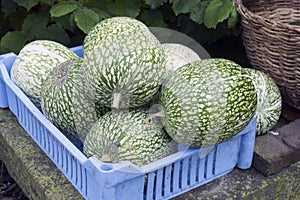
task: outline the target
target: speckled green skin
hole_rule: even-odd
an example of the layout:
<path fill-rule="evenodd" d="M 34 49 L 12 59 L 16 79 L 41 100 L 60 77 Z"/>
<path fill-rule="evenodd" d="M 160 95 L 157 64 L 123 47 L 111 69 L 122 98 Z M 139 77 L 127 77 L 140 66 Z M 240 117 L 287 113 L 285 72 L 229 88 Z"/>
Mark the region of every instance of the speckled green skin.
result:
<path fill-rule="evenodd" d="M 245 68 L 246 72 L 250 75 L 252 79 L 257 92 L 257 110 L 256 108 L 257 115 L 257 129 L 256 134 L 259 135 L 263 134 L 275 126 L 279 119 L 281 113 L 282 105 L 282 100 L 280 92 L 278 87 L 273 79 L 263 72 L 258 70 L 249 68 Z"/>
<path fill-rule="evenodd" d="M 84 142 L 83 152 L 88 156 L 97 156 L 101 161 L 106 161 L 102 159 L 109 159 L 108 161 L 115 163 L 128 160 L 137 165 L 142 166 L 159 159 L 167 156 L 175 152 L 177 145 L 161 128 L 153 119 L 150 123 L 147 119 L 148 114 L 144 111 L 140 110 L 125 111 L 122 110 L 109 112 L 103 116 L 93 125 Z"/>
<path fill-rule="evenodd" d="M 227 140 L 244 129 L 254 115 L 256 107 L 256 94 L 254 86 L 251 80 L 242 67 L 231 61 L 223 59 L 207 59 L 190 63 L 183 66 L 170 75 L 168 79 L 162 87 L 160 98 L 160 103 L 164 108 L 165 116 L 163 119 L 163 124 L 167 132 L 175 141 L 196 147 L 216 144 Z"/>
<path fill-rule="evenodd" d="M 75 137 L 83 141 L 91 126 L 101 116 L 110 109 L 95 103 L 89 90 L 86 86 L 87 84 L 84 75 L 83 61 L 80 57 L 63 63 L 59 66 L 55 67 L 53 71 L 49 73 L 42 88 L 41 97 L 41 108 L 46 117 L 56 125 L 64 134 Z"/>
<path fill-rule="evenodd" d="M 22 129 L 17 120 L 8 109 L 0 109 L 0 158 L 5 164 L 10 174 L 15 180 L 29 198 L 31 200 L 81 200 L 83 198 L 71 184 L 68 180 L 34 142 L 26 132 Z"/>
<path fill-rule="evenodd" d="M 78 56 L 73 52 L 65 46 L 57 42 L 48 40 L 36 40 L 29 43 L 22 48 L 15 61 L 12 66 L 11 73 L 11 78 L 18 87 L 39 107 L 40 103 L 40 93 L 45 80 L 49 72 L 63 62 L 72 59 L 78 58 Z"/>
<path fill-rule="evenodd" d="M 165 58 L 163 50 L 159 41 L 149 30 L 143 23 L 135 19 L 127 17 L 113 17 L 102 21 L 95 26 L 87 35 L 83 43 L 84 58 L 86 70 L 85 71 L 86 77 L 90 82 L 91 88 L 95 89 L 95 98 L 103 104 L 109 107 L 124 108 L 141 106 L 149 101 L 157 91 L 162 81 L 165 70 Z M 116 93 L 120 97 L 115 97 Z"/>

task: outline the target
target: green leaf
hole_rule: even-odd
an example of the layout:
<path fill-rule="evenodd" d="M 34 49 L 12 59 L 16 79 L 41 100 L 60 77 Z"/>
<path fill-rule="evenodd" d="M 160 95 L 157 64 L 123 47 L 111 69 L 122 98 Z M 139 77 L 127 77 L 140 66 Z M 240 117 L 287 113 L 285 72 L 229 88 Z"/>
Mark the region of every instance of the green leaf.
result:
<path fill-rule="evenodd" d="M 29 15 L 25 18 L 25 19 L 22 26 L 22 31 L 33 35 L 39 34 L 40 30 L 42 27 L 46 27 L 49 17 L 48 13 L 33 13 Z"/>
<path fill-rule="evenodd" d="M 37 5 L 39 2 L 39 0 L 13 0 L 14 2 L 18 4 L 18 5 L 26 8 L 28 12 L 32 7 L 33 7 Z"/>
<path fill-rule="evenodd" d="M 231 12 L 229 16 L 227 24 L 228 24 L 228 27 L 229 29 L 234 28 L 239 20 L 239 17 L 237 12 L 235 8 L 231 11 Z"/>
<path fill-rule="evenodd" d="M 107 9 L 106 7 L 106 3 L 102 1 L 96 0 L 85 0 L 83 4 L 84 6 L 91 9 L 95 8 L 105 11 L 103 10 Z"/>
<path fill-rule="evenodd" d="M 29 38 L 27 34 L 23 32 L 19 31 L 15 31 L 13 32 L 8 32 L 1 38 L 1 42 L 0 45 L 2 49 L 6 49 L 15 53 L 17 53 L 21 50 L 28 40 Z"/>
<path fill-rule="evenodd" d="M 162 5 L 168 1 L 166 0 L 144 0 L 146 5 L 148 5 L 153 9 L 158 7 Z"/>
<path fill-rule="evenodd" d="M 109 14 L 106 3 L 98 0 L 88 0 L 84 1 L 83 5 L 88 8 L 92 9 L 94 11 L 99 15 L 99 21 L 103 20 L 104 19 L 108 18 L 112 16 L 113 15 Z"/>
<path fill-rule="evenodd" d="M 97 13 L 99 17 L 99 21 L 101 21 L 107 18 L 112 17 L 110 14 L 102 10 L 98 9 L 91 9 L 93 10 Z"/>
<path fill-rule="evenodd" d="M 209 28 L 216 28 L 216 27 L 218 23 L 223 21 L 228 18 L 231 12 L 234 8 L 234 6 L 231 0 L 212 0 L 208 5 L 206 9 L 205 8 L 204 24 Z"/>
<path fill-rule="evenodd" d="M 9 22 L 12 29 L 14 30 L 21 31 L 23 22 L 27 15 L 28 14 L 25 8 L 21 8 L 20 10 L 19 8 L 17 12 L 14 12 L 8 15 L 6 18 Z"/>
<path fill-rule="evenodd" d="M 67 45 L 69 44 L 70 40 L 68 35 L 64 29 L 55 24 L 53 24 L 46 28 L 43 28 L 41 33 L 43 33 L 35 38 L 38 39 L 46 39 L 58 42 L 62 44 Z"/>
<path fill-rule="evenodd" d="M 16 3 L 10 0 L 3 0 L 1 1 L 1 5 L 2 9 L 1 7 L 2 12 L 6 14 L 11 14 L 9 13 L 15 12 L 18 6 Z"/>
<path fill-rule="evenodd" d="M 58 17 L 66 15 L 74 11 L 78 8 L 78 5 L 74 2 L 62 2 L 60 3 L 59 3 L 53 6 L 50 10 L 51 17 Z"/>
<path fill-rule="evenodd" d="M 172 6 L 173 10 L 175 13 L 175 15 L 181 14 L 182 13 L 183 14 L 191 12 L 195 6 L 196 5 L 200 3 L 202 1 L 200 0 L 187 1 L 185 0 L 174 0 L 171 2 L 173 2 Z"/>
<path fill-rule="evenodd" d="M 74 12 L 75 20 L 75 21 L 77 25 L 84 33 L 88 33 L 89 30 L 96 25 L 99 21 L 99 17 L 97 13 L 96 14 L 93 10 L 86 8 L 82 8 L 84 9 L 79 9 Z"/>
<path fill-rule="evenodd" d="M 149 10 L 144 10 L 139 16 L 139 20 L 140 20 L 146 24 L 146 25 L 150 27 L 150 26 L 155 27 L 167 27 L 167 24 L 164 22 L 162 13 L 158 10 L 156 9 L 153 9 Z"/>
<path fill-rule="evenodd" d="M 210 0 L 204 0 L 206 1 L 202 1 L 196 5 L 195 6 L 192 10 L 190 14 L 190 19 L 197 23 L 202 24 L 204 22 L 204 18 L 205 10 L 208 5 L 210 2 Z"/>
<path fill-rule="evenodd" d="M 54 17 L 53 19 L 56 23 L 58 25 L 63 28 L 71 31 L 75 30 L 77 26 L 76 25 L 74 18 L 74 14 L 73 13 L 69 13 L 69 14 L 59 17 Z"/>
<path fill-rule="evenodd" d="M 53 5 L 56 1 L 57 0 L 41 0 L 41 2 L 49 5 Z"/>
<path fill-rule="evenodd" d="M 142 4 L 141 0 L 117 0 L 113 1 L 107 0 L 106 4 L 107 6 L 107 8 L 110 14 L 116 16 L 114 15 L 121 16 L 126 16 L 135 18 L 139 15 L 140 9 L 140 8 Z"/>

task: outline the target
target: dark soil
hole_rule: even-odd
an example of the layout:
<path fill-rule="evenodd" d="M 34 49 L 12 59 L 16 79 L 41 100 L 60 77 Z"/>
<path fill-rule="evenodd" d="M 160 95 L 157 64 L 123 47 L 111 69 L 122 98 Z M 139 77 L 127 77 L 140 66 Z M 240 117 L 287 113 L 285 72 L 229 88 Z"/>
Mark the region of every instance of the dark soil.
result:
<path fill-rule="evenodd" d="M 29 200 L 24 193 L 21 188 L 17 185 L 15 181 L 9 174 L 3 162 L 1 160 L 0 163 L 0 199 L 3 200 Z"/>

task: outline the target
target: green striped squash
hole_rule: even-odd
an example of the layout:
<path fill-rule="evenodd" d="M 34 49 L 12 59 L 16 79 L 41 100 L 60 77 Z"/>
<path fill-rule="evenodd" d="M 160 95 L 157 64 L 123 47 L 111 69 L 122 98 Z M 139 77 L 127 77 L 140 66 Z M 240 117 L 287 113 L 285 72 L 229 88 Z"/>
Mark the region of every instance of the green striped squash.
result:
<path fill-rule="evenodd" d="M 21 50 L 12 66 L 11 73 L 11 78 L 18 87 L 40 108 L 40 97 L 41 89 L 48 74 L 50 72 L 57 66 L 63 62 L 72 59 L 79 57 L 73 52 L 65 46 L 57 42 L 52 41 L 48 40 L 36 40 L 25 45 Z"/>
<path fill-rule="evenodd" d="M 41 97 L 41 107 L 43 112 L 47 118 L 65 134 L 73 139 L 78 139 L 83 141 L 92 124 L 102 115 L 109 110 L 109 109 L 94 102 L 92 95 L 86 87 L 86 80 L 84 76 L 83 59 L 78 58 L 73 60 L 67 61 L 54 68 L 48 75 L 42 88 Z"/>
<path fill-rule="evenodd" d="M 257 129 L 256 134 L 259 135 L 263 134 L 274 127 L 278 121 L 281 113 L 282 107 L 282 100 L 281 96 L 280 91 L 274 80 L 269 76 L 263 72 L 255 69 L 247 68 L 245 69 L 252 79 L 257 92 L 257 110 L 256 108 L 257 116 Z"/>
<path fill-rule="evenodd" d="M 98 23 L 87 35 L 83 44 L 85 67 L 86 65 L 86 78 L 89 80 L 90 86 L 95 92 L 95 98 L 103 104 L 109 107 L 122 108 L 135 107 L 140 106 L 148 102 L 157 91 L 162 81 L 165 68 L 165 59 L 163 49 L 159 41 L 149 30 L 143 23 L 135 19 L 127 17 L 112 17 Z"/>
<path fill-rule="evenodd" d="M 190 63 L 183 66 L 178 69 L 171 75 L 163 86 L 160 96 L 160 103 L 164 110 L 163 125 L 170 136 L 176 141 L 193 147 L 210 146 L 227 140 L 237 134 L 246 127 L 255 114 L 257 98 L 254 86 L 252 81 L 246 73 L 244 69 L 237 64 L 229 60 L 215 58 L 202 60 Z"/>
<path fill-rule="evenodd" d="M 139 166 L 142 166 L 161 158 L 165 157 L 175 152 L 177 145 L 161 128 L 158 123 L 158 121 L 152 120 L 153 121 L 148 120 L 148 112 L 136 109 L 128 111 L 120 109 L 122 110 L 114 110 L 105 114 L 104 116 L 100 117 L 98 121 L 93 125 L 84 142 L 83 149 L 86 156 L 95 156 L 104 162 L 117 163 L 123 161 L 129 161 Z"/>

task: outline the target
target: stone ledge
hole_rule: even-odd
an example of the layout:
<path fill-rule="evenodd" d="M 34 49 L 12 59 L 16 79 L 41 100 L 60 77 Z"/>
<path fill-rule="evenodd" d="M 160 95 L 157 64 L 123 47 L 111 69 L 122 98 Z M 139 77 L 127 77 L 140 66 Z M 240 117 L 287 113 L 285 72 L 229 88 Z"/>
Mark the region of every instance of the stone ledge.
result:
<path fill-rule="evenodd" d="M 5 164 L 10 174 L 30 199 L 45 200 L 55 200 L 74 199 L 79 200 L 83 198 L 76 190 L 67 179 L 55 166 L 51 161 L 34 142 L 26 132 L 21 128 L 13 114 L 7 109 L 0 109 L 0 158 Z M 246 170 L 235 169 L 228 174 L 218 179 L 175 198 L 173 200 L 226 199 L 300 199 L 300 161 L 286 168 L 280 172 L 272 176 L 266 177 L 253 168 Z"/>
<path fill-rule="evenodd" d="M 300 161 L 300 119 L 294 121 L 275 130 L 280 135 L 275 135 L 269 134 L 260 136 L 256 138 L 254 155 L 253 162 L 253 166 L 262 173 L 267 176 L 274 174 L 278 172 L 284 168 L 296 162 Z"/>
<path fill-rule="evenodd" d="M 52 200 L 57 199 L 62 200 L 67 199 L 72 200 L 70 199 L 78 200 L 83 199 L 76 189 L 70 184 L 68 180 L 52 162 L 42 151 L 18 123 L 17 120 L 8 109 L 0 109 L 0 158 L 4 163 L 9 173 L 15 180 L 22 189 L 29 199 L 40 200 Z"/>
<path fill-rule="evenodd" d="M 253 168 L 246 170 L 242 170 L 236 169 L 224 176 L 191 191 L 173 199 L 176 200 L 252 200 L 257 199 L 261 200 L 288 199 L 293 200 L 300 199 L 300 161 L 284 169 L 278 173 L 272 176 L 267 177 L 262 174 L 258 172 Z"/>

